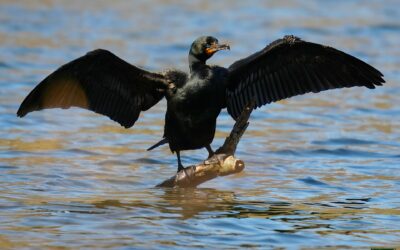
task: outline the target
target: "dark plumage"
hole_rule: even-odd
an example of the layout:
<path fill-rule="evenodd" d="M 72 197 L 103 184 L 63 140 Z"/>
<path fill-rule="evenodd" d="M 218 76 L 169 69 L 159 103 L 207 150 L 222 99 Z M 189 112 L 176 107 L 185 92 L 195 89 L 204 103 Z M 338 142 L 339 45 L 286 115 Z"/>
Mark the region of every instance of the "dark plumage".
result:
<path fill-rule="evenodd" d="M 50 108 L 68 108 L 72 106 L 85 108 L 107 116 L 127 128 L 133 126 L 142 111 L 149 109 L 165 96 L 167 100 L 167 108 L 165 120 L 164 139 L 148 150 L 168 142 L 172 151 L 178 154 L 178 171 L 182 168 L 179 151 L 206 147 L 210 155 L 213 154 L 210 145 L 214 137 L 217 117 L 223 108 L 227 108 L 230 115 L 236 119 L 247 103 L 254 99 L 257 107 L 286 98 L 311 92 L 316 93 L 328 89 L 359 86 L 364 86 L 371 89 L 385 82 L 382 75 L 377 69 L 350 55 L 330 47 L 304 41 L 294 36 L 287 36 L 272 43 L 262 50 L 234 63 L 228 68 L 206 65 L 206 61 L 217 51 L 229 49 L 228 45 L 218 43 L 216 37 L 204 36 L 195 40 L 191 46 L 189 53 L 190 74 L 174 70 L 161 73 L 152 73 L 138 68 L 124 61 L 107 50 L 95 50 L 61 67 L 44 79 L 23 101 L 17 113 L 21 117 L 32 111 Z"/>

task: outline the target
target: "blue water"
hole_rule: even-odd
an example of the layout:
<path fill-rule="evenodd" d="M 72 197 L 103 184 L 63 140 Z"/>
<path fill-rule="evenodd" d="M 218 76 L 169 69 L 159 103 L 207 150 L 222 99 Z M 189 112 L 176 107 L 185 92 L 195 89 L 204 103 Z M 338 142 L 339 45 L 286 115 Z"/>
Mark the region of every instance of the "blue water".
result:
<path fill-rule="evenodd" d="M 47 1 L 0 1 L 0 187 L 0 249 L 180 249 L 215 248 L 238 249 L 298 248 L 317 249 L 325 248 L 366 249 L 376 246 L 399 247 L 400 243 L 400 96 L 400 3 L 396 1 L 247 1 Z M 165 100 L 142 115 L 135 127 L 127 130 L 105 117 L 81 109 L 37 111 L 20 120 L 15 114 L 21 101 L 37 83 L 61 65 L 96 48 L 108 49 L 128 61 L 147 70 L 158 71 L 172 67 L 187 71 L 187 55 L 190 44 L 197 36 L 210 34 L 231 45 L 231 51 L 218 53 L 209 63 L 226 66 L 262 48 L 270 42 L 287 34 L 293 34 L 307 40 L 332 46 L 356 56 L 381 70 L 388 84 L 373 90 L 362 88 L 345 89 L 301 96 L 266 106 L 253 112 L 250 125 L 235 154 L 247 164 L 242 173 L 212 180 L 195 189 L 181 190 L 153 188 L 156 184 L 173 175 L 176 168 L 176 160 L 167 147 L 150 152 L 145 149 L 162 138 Z M 214 148 L 220 146 L 234 123 L 225 112 L 219 118 Z M 183 161 L 186 165 L 202 161 L 207 155 L 205 150 L 183 152 Z"/>

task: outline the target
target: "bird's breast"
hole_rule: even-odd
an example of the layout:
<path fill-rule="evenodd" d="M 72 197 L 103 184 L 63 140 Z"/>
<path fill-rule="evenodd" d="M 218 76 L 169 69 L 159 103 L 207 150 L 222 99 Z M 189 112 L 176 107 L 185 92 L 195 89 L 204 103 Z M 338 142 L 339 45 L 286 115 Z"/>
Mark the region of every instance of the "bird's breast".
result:
<path fill-rule="evenodd" d="M 187 117 L 192 115 L 194 119 L 197 117 L 208 117 L 208 116 L 216 118 L 221 110 L 224 106 L 223 104 L 225 99 L 225 77 L 220 67 L 210 67 L 205 70 L 192 73 L 185 84 L 178 88 L 176 90 L 170 97 L 168 101 L 168 108 L 177 113 L 181 113 Z"/>

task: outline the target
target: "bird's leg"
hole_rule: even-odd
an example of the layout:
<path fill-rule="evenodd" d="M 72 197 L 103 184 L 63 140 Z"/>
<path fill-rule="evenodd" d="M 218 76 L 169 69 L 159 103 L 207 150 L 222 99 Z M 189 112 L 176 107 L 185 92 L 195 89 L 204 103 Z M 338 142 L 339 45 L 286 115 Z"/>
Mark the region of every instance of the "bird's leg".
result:
<path fill-rule="evenodd" d="M 178 161 L 178 168 L 177 172 L 178 172 L 184 169 L 184 168 L 181 162 L 180 155 L 180 151 L 177 150 L 176 153 Z"/>
<path fill-rule="evenodd" d="M 208 159 L 212 157 L 212 156 L 216 153 L 212 150 L 211 145 L 207 145 L 206 148 L 209 154 L 208 157 Z"/>

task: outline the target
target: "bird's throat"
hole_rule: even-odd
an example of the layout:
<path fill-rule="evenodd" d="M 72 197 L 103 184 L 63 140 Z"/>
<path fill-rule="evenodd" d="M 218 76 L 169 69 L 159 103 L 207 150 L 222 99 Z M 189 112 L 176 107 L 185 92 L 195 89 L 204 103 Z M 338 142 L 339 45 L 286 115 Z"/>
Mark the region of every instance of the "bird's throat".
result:
<path fill-rule="evenodd" d="M 190 71 L 191 74 L 202 69 L 206 66 L 206 60 L 202 60 L 198 58 L 192 54 L 190 52 L 188 59 L 189 59 L 189 63 Z"/>

